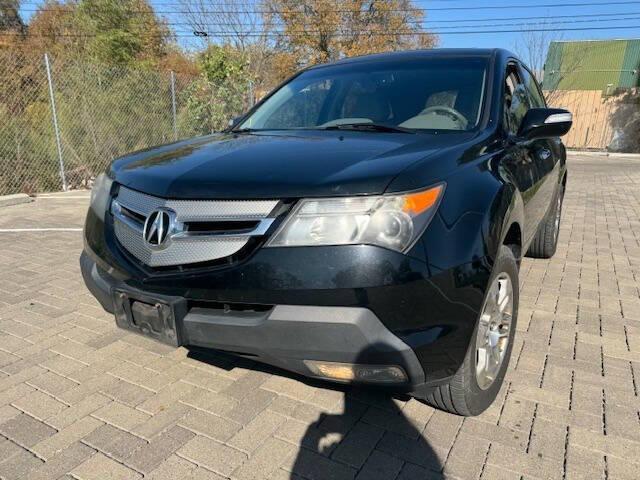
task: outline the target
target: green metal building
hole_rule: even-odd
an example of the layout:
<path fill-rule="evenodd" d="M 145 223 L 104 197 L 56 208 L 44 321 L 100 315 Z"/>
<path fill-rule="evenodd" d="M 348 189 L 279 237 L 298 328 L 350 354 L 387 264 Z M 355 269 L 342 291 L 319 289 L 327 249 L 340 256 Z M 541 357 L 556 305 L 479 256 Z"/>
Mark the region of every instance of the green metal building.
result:
<path fill-rule="evenodd" d="M 543 90 L 599 90 L 608 95 L 624 90 L 640 87 L 640 39 L 623 40 L 562 41 L 551 42 L 544 67 Z"/>

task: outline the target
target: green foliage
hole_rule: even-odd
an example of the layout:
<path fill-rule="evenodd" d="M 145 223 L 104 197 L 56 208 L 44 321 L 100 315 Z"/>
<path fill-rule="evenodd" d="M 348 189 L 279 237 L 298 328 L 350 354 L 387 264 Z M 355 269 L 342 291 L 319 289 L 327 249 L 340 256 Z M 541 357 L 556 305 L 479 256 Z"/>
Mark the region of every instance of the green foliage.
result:
<path fill-rule="evenodd" d="M 132 151 L 167 142 L 173 139 L 169 75 L 138 69 L 100 68 L 79 64 L 67 69 L 57 77 L 69 79 L 57 87 L 57 103 L 60 127 L 65 148 L 65 160 L 70 170 L 79 169 L 77 174 L 93 176 L 103 170 L 108 163 L 120 156 Z"/>
<path fill-rule="evenodd" d="M 229 47 L 211 46 L 200 58 L 198 63 L 201 70 L 200 76 L 187 87 L 182 96 L 182 100 L 185 106 L 180 112 L 180 124 L 182 129 L 193 135 L 200 135 L 222 130 L 227 127 L 229 120 L 243 113 L 250 106 L 249 93 L 251 85 L 251 79 L 248 73 L 247 63 L 241 53 Z"/>
<path fill-rule="evenodd" d="M 68 180 L 72 187 L 86 186 L 89 179 L 102 171 L 113 159 L 134 150 L 168 142 L 174 139 L 169 73 L 161 70 L 171 36 L 166 24 L 156 16 L 147 0 L 47 0 L 46 7 L 33 15 L 24 36 L 6 37 L 11 40 L 0 45 L 0 194 L 23 191 L 30 192 L 60 189 L 58 161 L 47 81 L 42 57 L 46 51 L 51 60 L 64 162 Z M 19 28 L 18 1 L 0 0 L 0 28 Z"/>
<path fill-rule="evenodd" d="M 91 57 L 101 62 L 112 65 L 128 65 L 144 56 L 158 56 L 162 54 L 168 37 L 168 30 L 156 16 L 147 2 L 139 0 L 82 0 L 77 6 L 77 26 L 90 39 L 87 46 L 87 51 Z"/>
<path fill-rule="evenodd" d="M 228 81 L 236 81 L 241 80 L 247 75 L 247 62 L 244 58 L 241 52 L 227 46 L 220 46 L 212 45 L 201 56 L 199 65 L 204 75 L 208 81 L 214 84 L 221 84 Z"/>
<path fill-rule="evenodd" d="M 192 73 L 177 76 L 176 107 L 178 139 L 224 130 L 231 119 L 247 111 L 253 102 L 253 86 L 268 79 L 278 78 L 305 59 L 307 63 L 326 58 L 312 53 L 329 51 L 343 55 L 394 49 L 403 45 L 414 45 L 413 29 L 407 27 L 416 17 L 416 12 L 400 19 L 394 8 L 409 6 L 410 0 L 375 3 L 359 1 L 353 4 L 363 12 L 355 18 L 334 18 L 335 8 L 328 0 L 315 0 L 304 3 L 318 6 L 320 13 L 311 17 L 293 0 L 272 0 L 275 5 L 286 5 L 296 16 L 278 19 L 291 32 L 311 24 L 310 28 L 327 30 L 331 46 L 320 45 L 310 36 L 298 45 L 299 34 L 292 35 L 281 49 L 258 42 L 252 45 L 211 45 L 194 60 L 172 44 L 173 37 L 166 23 L 155 14 L 149 0 L 50 0 L 30 18 L 27 30 L 19 17 L 19 0 L 0 0 L 0 29 L 18 29 L 26 34 L 13 36 L 0 45 L 0 194 L 28 191 L 58 190 L 61 186 L 48 86 L 43 66 L 43 54 L 48 52 L 51 62 L 64 162 L 68 181 L 72 187 L 86 186 L 89 179 L 104 170 L 112 160 L 129 152 L 173 141 L 176 135 L 173 122 L 170 69 Z M 403 31 L 398 37 L 356 35 L 348 44 L 341 40 L 341 30 L 356 30 L 355 25 L 375 31 Z M 268 48 L 281 55 L 265 61 Z"/>
<path fill-rule="evenodd" d="M 68 183 L 75 188 L 87 186 L 89 180 L 105 169 L 112 160 L 133 151 L 173 141 L 175 137 L 172 112 L 171 74 L 138 67 L 111 67 L 83 61 L 61 61 L 51 57 L 52 73 L 64 161 Z M 30 76 L 18 76 L 15 69 L 2 68 L 17 63 L 11 58 L 0 54 L 0 79 L 13 80 L 5 82 L 0 90 L 0 173 L 0 193 L 31 192 L 60 189 L 56 144 L 53 129 L 47 79 L 41 59 L 34 58 L 35 64 L 29 64 Z M 177 76 L 176 89 L 178 138 L 185 138 L 226 129 L 229 120 L 248 109 L 249 79 L 245 72 L 245 63 L 233 51 L 214 50 L 200 58 L 201 74 Z"/>
<path fill-rule="evenodd" d="M 62 62 L 81 59 L 113 66 L 149 64 L 156 65 L 166 56 L 171 38 L 171 33 L 166 23 L 156 15 L 147 0 L 105 0 L 55 1 L 47 1 L 47 8 L 39 10 L 30 20 L 28 34 L 25 40 L 25 50 L 32 52 L 55 54 L 57 59 Z"/>
<path fill-rule="evenodd" d="M 119 30 L 110 30 L 106 32 L 98 34 L 91 43 L 89 48 L 93 57 L 100 61 L 108 64 L 123 65 L 129 64 L 133 62 L 140 50 L 141 46 L 140 40 L 130 32 Z"/>
<path fill-rule="evenodd" d="M 170 75 L 142 69 L 106 67 L 80 62 L 60 64 L 52 60 L 52 73 L 64 161 L 68 181 L 72 187 L 85 187 L 90 179 L 102 171 L 116 158 L 132 151 L 174 141 Z M 60 183 L 56 145 L 53 129 L 47 81 L 44 69 L 40 68 L 30 79 L 29 89 L 16 88 L 10 91 L 13 95 L 0 96 L 0 194 L 9 193 L 60 190 Z M 10 102 L 9 98 L 21 98 L 21 102 Z M 0 55 L 0 67 L 4 64 Z"/>
<path fill-rule="evenodd" d="M 0 178 L 0 193 L 30 192 L 59 189 L 60 184 L 57 166 L 53 161 L 55 157 L 55 142 L 51 126 L 49 105 L 36 99 L 19 116 L 9 112 L 5 105 L 0 104 L 0 122 L 3 126 L 0 130 L 0 162 L 2 174 Z M 34 168 L 37 164 L 41 168 Z"/>

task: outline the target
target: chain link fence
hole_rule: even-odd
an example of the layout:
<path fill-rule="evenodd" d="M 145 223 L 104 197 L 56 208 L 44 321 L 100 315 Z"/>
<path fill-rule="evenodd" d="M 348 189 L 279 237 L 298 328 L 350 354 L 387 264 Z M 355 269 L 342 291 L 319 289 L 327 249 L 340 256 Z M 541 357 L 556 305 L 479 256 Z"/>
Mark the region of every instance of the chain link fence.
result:
<path fill-rule="evenodd" d="M 107 167 L 111 161 L 129 152 L 190 137 L 212 133 L 224 129 L 229 120 L 245 111 L 253 102 L 251 84 L 237 80 L 214 85 L 203 75 L 185 75 L 141 69 L 112 68 L 80 62 L 58 62 L 49 56 L 26 59 L 3 51 L 0 60 L 0 195 L 16 193 L 32 193 L 89 187 L 93 178 Z"/>

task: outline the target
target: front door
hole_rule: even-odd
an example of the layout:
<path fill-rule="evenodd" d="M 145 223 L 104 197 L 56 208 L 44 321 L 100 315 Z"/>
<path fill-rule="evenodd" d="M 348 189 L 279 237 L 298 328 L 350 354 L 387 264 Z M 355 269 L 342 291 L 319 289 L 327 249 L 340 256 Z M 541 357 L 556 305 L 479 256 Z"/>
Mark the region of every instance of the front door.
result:
<path fill-rule="evenodd" d="M 560 139 L 555 138 L 533 140 L 528 147 L 531 158 L 536 165 L 536 169 L 541 180 L 541 182 L 536 194 L 539 221 L 543 221 L 552 204 L 560 181 L 560 159 L 562 155 L 562 145 Z M 520 66 L 520 74 L 532 108 L 546 108 L 546 103 L 534 77 L 525 67 Z"/>
<path fill-rule="evenodd" d="M 519 75 L 518 66 L 514 64 L 509 66 L 505 79 L 504 90 L 503 121 L 506 135 L 514 140 L 507 143 L 507 150 L 502 164 L 521 193 L 523 198 L 525 219 L 523 227 L 523 235 L 524 245 L 528 244 L 535 233 L 538 225 L 543 215 L 540 211 L 541 205 L 541 197 L 537 194 L 542 185 L 542 177 L 538 169 L 538 157 L 546 155 L 541 151 L 537 150 L 534 142 L 516 142 L 517 134 L 524 116 L 531 106 L 529 97 Z"/>

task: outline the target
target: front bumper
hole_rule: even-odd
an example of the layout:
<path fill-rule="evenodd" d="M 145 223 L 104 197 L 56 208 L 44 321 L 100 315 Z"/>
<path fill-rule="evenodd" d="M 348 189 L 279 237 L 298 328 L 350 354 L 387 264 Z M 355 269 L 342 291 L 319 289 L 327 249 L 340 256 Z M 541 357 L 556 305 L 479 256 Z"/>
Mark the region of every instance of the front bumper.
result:
<path fill-rule="evenodd" d="M 90 290 L 108 311 L 113 311 L 112 288 L 141 292 L 151 298 L 171 297 L 186 300 L 190 315 L 194 307 L 249 304 L 268 307 L 269 314 L 259 318 L 242 316 L 218 316 L 220 307 L 207 312 L 207 322 L 185 320 L 188 342 L 243 354 L 307 375 L 310 371 L 301 363 L 302 359 L 349 361 L 356 359 L 371 364 L 398 364 L 405 368 L 412 384 L 436 385 L 449 379 L 461 366 L 471 340 L 491 271 L 491 263 L 487 257 L 459 254 L 463 248 L 474 250 L 478 245 L 467 240 L 471 232 L 478 232 L 477 217 L 467 216 L 452 228 L 439 216 L 434 217 L 423 239 L 416 244 L 409 255 L 374 246 L 362 245 L 283 248 L 259 248 L 249 257 L 231 265 L 209 266 L 194 269 L 150 270 L 132 261 L 115 240 L 110 219 L 100 220 L 90 208 L 85 227 L 85 252 L 82 257 L 83 275 Z M 298 344 L 293 347 L 280 346 L 282 336 Z"/>
<path fill-rule="evenodd" d="M 414 351 L 398 337 L 389 331 L 370 309 L 356 307 L 277 305 L 266 311 L 245 311 L 203 307 L 201 303 L 194 303 L 183 318 L 177 322 L 178 337 L 184 345 L 212 348 L 248 357 L 307 376 L 315 376 L 303 360 L 314 360 L 355 364 L 386 365 L 400 366 L 408 376 L 408 382 L 393 385 L 401 390 L 411 391 L 417 389 L 425 383 L 424 371 Z M 80 260 L 82 274 L 88 288 L 107 311 L 114 313 L 113 289 L 125 288 L 134 295 L 147 296 L 147 292 L 137 291 L 112 277 L 100 269 L 84 251 Z"/>

